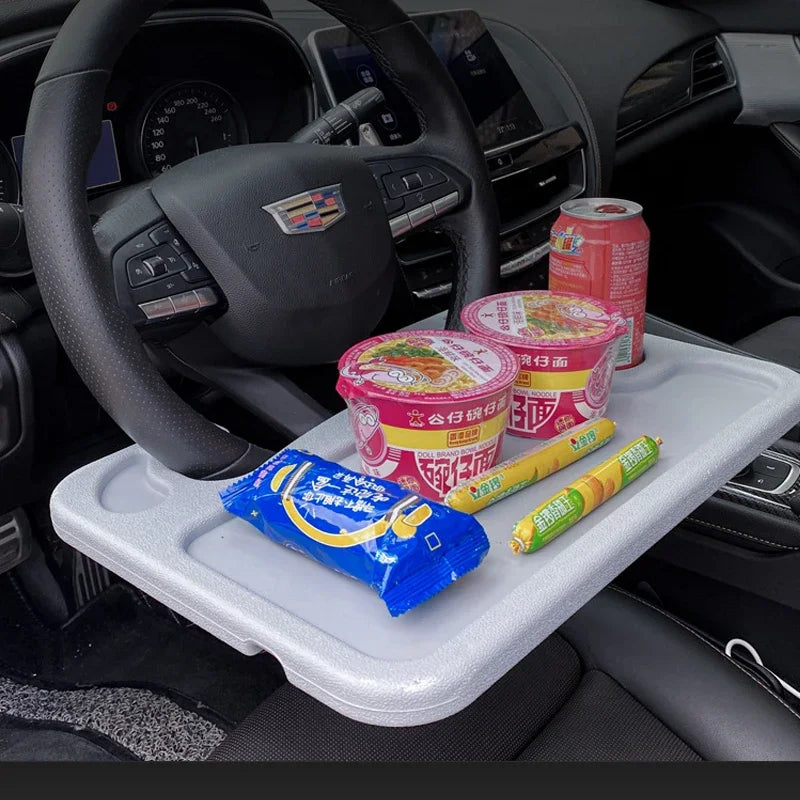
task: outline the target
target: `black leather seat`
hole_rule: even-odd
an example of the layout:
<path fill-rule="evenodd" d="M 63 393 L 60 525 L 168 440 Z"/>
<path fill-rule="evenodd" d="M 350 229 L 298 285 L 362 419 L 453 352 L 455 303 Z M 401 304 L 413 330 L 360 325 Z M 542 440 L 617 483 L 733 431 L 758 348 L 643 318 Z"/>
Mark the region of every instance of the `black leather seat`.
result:
<path fill-rule="evenodd" d="M 380 728 L 353 722 L 287 684 L 276 691 L 211 756 L 217 760 L 581 760 L 800 760 L 800 716 L 790 706 L 683 622 L 641 600 L 616 589 L 606 589 L 468 708 L 443 722 L 414 728 Z"/>
<path fill-rule="evenodd" d="M 800 349 L 798 345 L 800 334 L 800 317 L 794 316 L 784 318 L 761 329 L 737 342 L 735 346 L 746 352 L 800 371 Z"/>

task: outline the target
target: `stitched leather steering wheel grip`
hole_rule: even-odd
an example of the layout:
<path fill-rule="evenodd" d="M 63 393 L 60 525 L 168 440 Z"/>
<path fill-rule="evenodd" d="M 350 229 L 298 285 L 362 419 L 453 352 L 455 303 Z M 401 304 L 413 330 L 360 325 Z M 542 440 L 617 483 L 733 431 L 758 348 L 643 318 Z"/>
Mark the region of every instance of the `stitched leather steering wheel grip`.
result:
<path fill-rule="evenodd" d="M 87 386 L 120 427 L 136 442 L 167 467 L 194 478 L 227 478 L 257 467 L 269 454 L 225 431 L 195 412 L 170 388 L 149 359 L 136 330 L 118 306 L 109 265 L 100 254 L 91 228 L 85 185 L 87 167 L 98 141 L 105 90 L 113 67 L 126 44 L 151 15 L 166 5 L 168 0 L 81 0 L 64 24 L 44 61 L 32 99 L 26 133 L 26 166 L 23 179 L 28 238 L 34 269 L 46 308 L 61 343 Z M 410 153 L 431 153 L 453 165 L 472 182 L 464 210 L 448 218 L 442 226 L 454 242 L 457 262 L 449 320 L 456 323 L 461 306 L 496 289 L 499 278 L 498 217 L 483 154 L 467 110 L 452 79 L 419 30 L 391 0 L 319 0 L 316 4 L 339 19 L 361 38 L 387 74 L 405 94 L 420 119 L 421 139 L 406 149 Z"/>

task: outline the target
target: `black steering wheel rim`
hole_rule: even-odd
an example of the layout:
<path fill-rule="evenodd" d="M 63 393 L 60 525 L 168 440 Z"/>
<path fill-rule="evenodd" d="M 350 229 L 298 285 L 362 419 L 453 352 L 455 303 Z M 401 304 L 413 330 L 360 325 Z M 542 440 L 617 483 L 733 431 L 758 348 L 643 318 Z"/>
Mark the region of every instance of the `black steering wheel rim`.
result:
<path fill-rule="evenodd" d="M 85 188 L 86 171 L 98 139 L 104 94 L 113 67 L 125 46 L 151 15 L 167 5 L 167 0 L 81 0 L 64 24 L 42 67 L 31 103 L 26 134 L 26 162 L 23 185 L 30 252 L 44 304 L 65 351 L 91 392 L 116 422 L 136 443 L 169 468 L 193 478 L 218 479 L 239 475 L 259 465 L 268 453 L 225 431 L 196 412 L 172 390 L 147 355 L 140 336 L 118 306 L 108 266 L 100 254 L 91 227 Z M 498 221 L 484 157 L 468 113 L 453 81 L 419 30 L 391 0 L 313 0 L 362 38 L 388 76 L 402 89 L 420 119 L 422 136 L 414 146 L 417 152 L 433 153 L 457 167 L 471 182 L 467 206 L 441 226 L 453 241 L 457 264 L 448 325 L 456 326 L 462 305 L 495 290 L 499 279 Z"/>

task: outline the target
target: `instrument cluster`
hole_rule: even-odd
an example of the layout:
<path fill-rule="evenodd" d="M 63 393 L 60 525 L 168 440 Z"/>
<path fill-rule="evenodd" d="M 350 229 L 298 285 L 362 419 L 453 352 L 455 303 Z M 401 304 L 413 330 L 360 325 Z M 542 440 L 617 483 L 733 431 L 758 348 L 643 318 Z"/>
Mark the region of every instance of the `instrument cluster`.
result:
<path fill-rule="evenodd" d="M 280 26 L 262 17 L 218 14 L 194 15 L 177 14 L 152 19 L 129 45 L 117 65 L 108 86 L 99 141 L 86 178 L 90 197 L 153 177 L 190 158 L 214 149 L 252 142 L 285 141 L 315 117 L 316 99 L 310 68 L 300 47 Z M 24 202 L 20 191 L 26 119 L 35 80 L 51 40 L 43 40 L 39 45 L 0 56 L 0 98 L 5 112 L 0 116 L 0 202 Z"/>

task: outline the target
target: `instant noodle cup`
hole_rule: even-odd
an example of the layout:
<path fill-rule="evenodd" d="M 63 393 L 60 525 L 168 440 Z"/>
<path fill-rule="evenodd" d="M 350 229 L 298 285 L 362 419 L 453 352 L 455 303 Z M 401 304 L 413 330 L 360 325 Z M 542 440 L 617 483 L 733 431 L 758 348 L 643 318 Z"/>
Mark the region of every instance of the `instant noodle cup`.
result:
<path fill-rule="evenodd" d="M 519 371 L 518 358 L 507 348 L 483 338 L 460 332 L 440 331 L 405 331 L 371 338 L 351 348 L 339 361 L 338 393 L 346 400 L 363 471 L 368 475 L 396 482 L 408 490 L 439 500 L 457 485 L 497 464 L 507 423 L 512 388 Z"/>
<path fill-rule="evenodd" d="M 543 291 L 521 291 L 491 296 L 471 303 L 462 313 L 462 322 L 468 331 L 509 347 L 519 357 L 521 369 L 514 387 L 508 429 L 511 434 L 539 439 L 549 439 L 581 423 L 605 415 L 607 407 L 619 341 L 628 331 L 622 311 L 608 302 L 578 294 Z"/>

